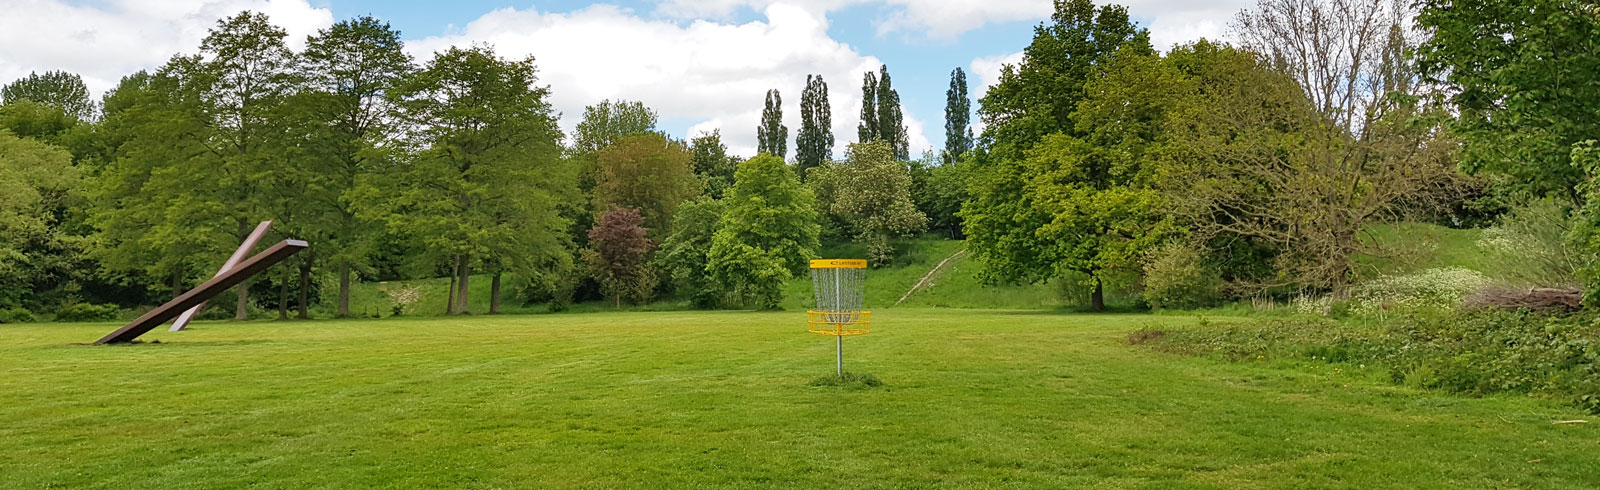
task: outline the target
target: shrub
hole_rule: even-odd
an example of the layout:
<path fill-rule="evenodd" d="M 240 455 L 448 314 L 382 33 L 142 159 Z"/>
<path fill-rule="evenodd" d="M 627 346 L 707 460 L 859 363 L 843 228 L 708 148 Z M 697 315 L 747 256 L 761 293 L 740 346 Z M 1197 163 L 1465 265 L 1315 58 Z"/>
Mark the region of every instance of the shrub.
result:
<path fill-rule="evenodd" d="M 1491 280 L 1479 272 L 1459 267 L 1429 269 L 1412 274 L 1397 276 L 1386 276 L 1356 287 L 1351 292 L 1354 313 L 1368 314 L 1386 310 L 1413 310 L 1422 308 L 1451 309 L 1461 306 L 1463 299 L 1490 284 Z"/>
<path fill-rule="evenodd" d="M 1525 393 L 1567 400 L 1593 413 L 1600 413 L 1600 322 L 1600 315 L 1589 312 L 1567 316 L 1545 316 L 1528 312 L 1480 311 L 1463 313 L 1413 314 L 1397 317 L 1376 328 L 1364 328 L 1328 320 L 1279 320 L 1247 325 L 1225 324 L 1212 327 L 1166 330 L 1161 338 L 1149 339 L 1146 343 L 1164 351 L 1201 355 L 1216 355 L 1231 360 L 1291 358 L 1330 363 L 1354 363 L 1386 369 L 1392 382 L 1477 396 L 1503 392 Z"/>
<path fill-rule="evenodd" d="M 88 322 L 117 320 L 120 315 L 120 310 L 116 305 L 108 304 L 74 303 L 61 308 L 56 314 L 55 320 L 59 322 Z"/>
<path fill-rule="evenodd" d="M 1223 283 L 1218 274 L 1206 267 L 1203 255 L 1192 247 L 1175 243 L 1161 246 L 1153 252 L 1144 265 L 1144 299 L 1153 308 L 1173 308 L 1182 309 L 1214 306 L 1222 300 Z"/>
<path fill-rule="evenodd" d="M 26 323 L 35 321 L 34 315 L 28 310 L 19 307 L 8 309 L 0 309 L 0 324 L 7 323 Z"/>
<path fill-rule="evenodd" d="M 1579 284 L 1579 272 L 1593 263 L 1593 257 L 1574 244 L 1573 236 L 1579 222 L 1573 216 L 1571 204 L 1553 199 L 1540 199 L 1515 207 L 1500 217 L 1495 226 L 1486 229 L 1477 245 L 1500 263 L 1516 265 L 1507 269 L 1506 274 L 1522 282 L 1546 286 L 1567 286 Z"/>

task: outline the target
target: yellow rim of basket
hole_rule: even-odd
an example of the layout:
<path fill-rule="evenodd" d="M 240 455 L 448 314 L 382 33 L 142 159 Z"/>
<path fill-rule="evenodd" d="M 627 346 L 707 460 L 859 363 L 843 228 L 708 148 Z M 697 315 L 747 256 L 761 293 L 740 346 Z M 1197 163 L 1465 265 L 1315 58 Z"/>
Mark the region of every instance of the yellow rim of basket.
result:
<path fill-rule="evenodd" d="M 819 259 L 810 261 L 810 269 L 863 269 L 867 268 L 867 261 L 863 259 Z"/>

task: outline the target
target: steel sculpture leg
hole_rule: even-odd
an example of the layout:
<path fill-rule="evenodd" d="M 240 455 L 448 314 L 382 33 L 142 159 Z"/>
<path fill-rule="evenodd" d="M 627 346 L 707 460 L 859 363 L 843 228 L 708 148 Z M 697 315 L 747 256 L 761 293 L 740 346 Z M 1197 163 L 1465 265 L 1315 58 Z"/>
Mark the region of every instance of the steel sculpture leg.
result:
<path fill-rule="evenodd" d="M 272 224 L 271 220 L 261 222 L 247 237 L 213 277 L 218 277 L 234 267 L 247 256 L 250 251 L 255 247 L 264 236 Z M 174 332 L 184 330 L 193 317 L 205 306 L 205 301 L 183 312 L 173 323 L 169 330 Z"/>
<path fill-rule="evenodd" d="M 178 316 L 182 311 L 200 304 L 230 288 L 241 283 L 300 251 L 308 247 L 306 242 L 298 240 L 284 240 L 193 289 L 154 309 L 139 318 L 108 334 L 94 343 L 99 344 L 129 342 L 159 325 Z"/>

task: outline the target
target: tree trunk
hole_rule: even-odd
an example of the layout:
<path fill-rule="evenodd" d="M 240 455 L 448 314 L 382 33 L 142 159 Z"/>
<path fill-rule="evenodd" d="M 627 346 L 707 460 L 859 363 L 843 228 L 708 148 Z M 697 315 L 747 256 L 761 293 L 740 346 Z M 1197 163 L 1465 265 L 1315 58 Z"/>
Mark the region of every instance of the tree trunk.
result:
<path fill-rule="evenodd" d="M 1091 295 L 1091 311 L 1099 312 L 1106 311 L 1106 308 L 1104 300 L 1103 283 L 1098 276 L 1093 279 L 1095 279 L 1095 283 L 1093 291 Z"/>
<path fill-rule="evenodd" d="M 468 266 L 469 261 L 466 256 L 462 256 L 461 262 L 460 275 L 458 282 L 458 295 L 459 308 L 458 313 L 463 314 L 470 314 L 469 297 L 469 291 L 468 286 L 470 274 L 470 270 Z"/>
<path fill-rule="evenodd" d="M 234 319 L 240 321 L 248 319 L 248 313 L 249 297 L 248 299 L 249 280 L 245 281 L 236 286 L 236 313 Z"/>
<path fill-rule="evenodd" d="M 340 264 L 340 281 L 338 297 L 337 318 L 347 318 L 349 314 L 350 286 L 350 265 L 347 261 Z"/>
<path fill-rule="evenodd" d="M 456 313 L 456 287 L 458 278 L 460 273 L 461 261 L 459 256 L 453 256 L 453 262 L 452 269 L 450 269 L 450 285 L 447 291 L 447 315 Z"/>
<path fill-rule="evenodd" d="M 297 319 L 309 319 L 308 310 L 308 292 L 310 285 L 310 277 L 312 264 L 309 259 L 301 263 L 299 274 L 298 307 Z"/>
<path fill-rule="evenodd" d="M 172 288 L 172 294 L 174 298 L 180 295 L 184 292 L 182 288 L 183 284 L 182 279 L 182 272 L 181 267 L 175 269 L 172 276 L 172 280 L 171 284 Z"/>
<path fill-rule="evenodd" d="M 288 286 L 289 281 L 286 277 L 280 281 L 280 295 L 278 303 L 278 320 L 285 320 L 288 318 L 287 311 L 287 305 L 289 289 Z"/>
<path fill-rule="evenodd" d="M 492 275 L 491 290 L 490 307 L 489 314 L 498 314 L 500 309 L 500 300 L 502 276 L 501 272 L 497 272 Z"/>

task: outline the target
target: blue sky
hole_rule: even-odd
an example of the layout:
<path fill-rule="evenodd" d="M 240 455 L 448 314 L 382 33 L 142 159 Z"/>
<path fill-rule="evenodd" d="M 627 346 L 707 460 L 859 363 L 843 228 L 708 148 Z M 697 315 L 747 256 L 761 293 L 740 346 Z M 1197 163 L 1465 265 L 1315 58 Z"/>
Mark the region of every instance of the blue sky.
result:
<path fill-rule="evenodd" d="M 372 14 L 402 31 L 411 53 L 421 61 L 449 45 L 490 44 L 504 57 L 534 56 L 567 130 L 575 126 L 584 106 L 606 99 L 639 100 L 661 113 L 661 129 L 681 138 L 718 128 L 734 153 L 750 155 L 765 89 L 780 89 L 791 134 L 798 128 L 798 96 L 807 74 L 823 74 L 829 83 L 838 156 L 855 137 L 862 73 L 886 62 L 905 108 L 913 153 L 942 147 L 945 94 L 952 68 L 967 70 L 971 97 L 976 100 L 1004 62 L 1015 62 L 1031 38 L 1033 27 L 1050 15 L 1049 0 L 740 0 L 494 1 L 408 2 L 357 0 L 0 0 L 0 74 L 5 81 L 36 71 L 59 69 L 81 73 L 93 91 L 109 89 L 122 75 L 160 65 L 174 54 L 196 52 L 200 40 L 217 19 L 246 9 L 265 12 L 289 33 L 292 46 L 337 20 Z M 1226 21 L 1246 0 L 1130 0 L 1122 2 L 1151 32 L 1158 47 L 1221 34 Z"/>

